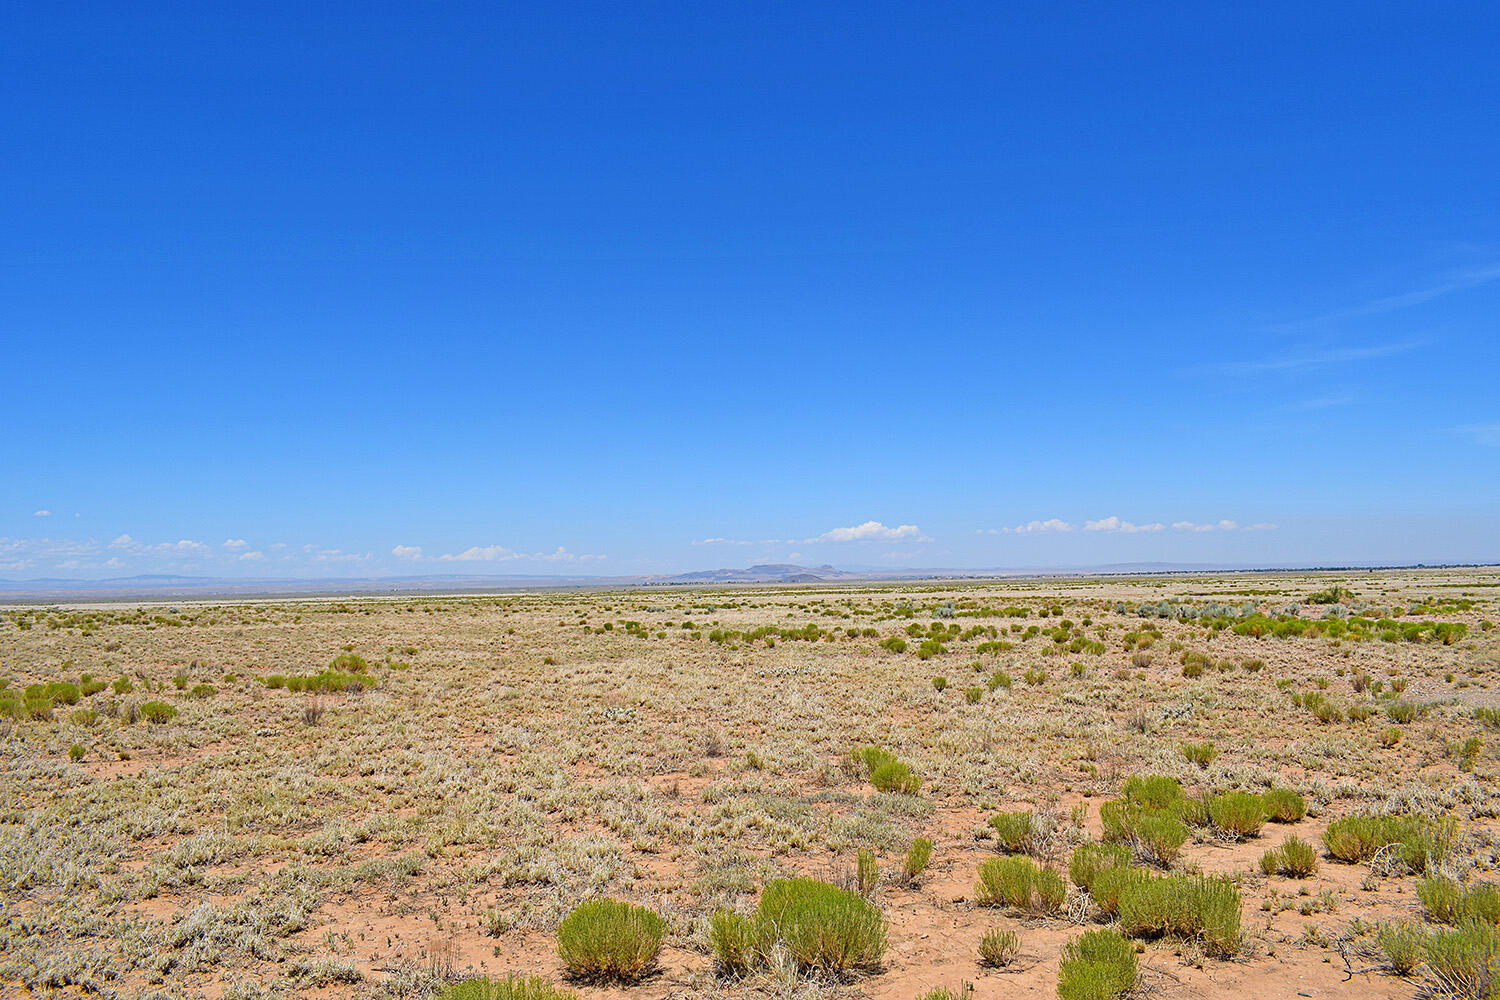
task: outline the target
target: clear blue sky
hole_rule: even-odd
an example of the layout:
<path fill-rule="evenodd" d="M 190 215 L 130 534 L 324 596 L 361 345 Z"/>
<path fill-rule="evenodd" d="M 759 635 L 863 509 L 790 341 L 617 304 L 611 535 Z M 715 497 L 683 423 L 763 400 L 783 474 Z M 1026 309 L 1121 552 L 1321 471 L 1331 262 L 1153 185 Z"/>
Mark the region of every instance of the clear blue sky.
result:
<path fill-rule="evenodd" d="M 789 560 L 850 566 L 1035 566 L 1155 560 L 1307 563 L 1500 560 L 1500 116 L 1496 110 L 1500 17 L 1492 3 L 1276 4 L 82 4 L 27 3 L 0 11 L 0 329 L 6 373 L 0 399 L 0 577 L 487 572 L 634 573 Z"/>

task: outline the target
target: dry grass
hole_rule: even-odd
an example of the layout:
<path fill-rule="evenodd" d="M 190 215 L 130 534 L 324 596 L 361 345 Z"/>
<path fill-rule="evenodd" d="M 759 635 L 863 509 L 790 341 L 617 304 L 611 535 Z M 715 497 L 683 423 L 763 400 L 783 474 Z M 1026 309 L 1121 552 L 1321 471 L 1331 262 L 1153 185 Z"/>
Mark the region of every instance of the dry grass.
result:
<path fill-rule="evenodd" d="M 853 990 L 903 1000 L 941 984 L 974 981 L 984 994 L 1055 989 L 1063 945 L 1102 917 L 1083 890 L 1015 915 L 974 903 L 978 867 L 997 855 L 995 814 L 1035 813 L 1036 828 L 1020 846 L 1045 867 L 1065 872 L 1073 845 L 1099 837 L 1098 807 L 1136 773 L 1177 777 L 1191 803 L 1232 802 L 1215 796 L 1288 787 L 1306 799 L 1307 814 L 1277 827 L 1317 846 L 1333 818 L 1399 812 L 1456 820 L 1460 833 L 1442 872 L 1468 885 L 1493 878 L 1497 764 L 1474 708 L 1495 708 L 1500 645 L 1500 576 L 1472 570 L 1317 576 L 1272 575 L 461 597 L 9 610 L 0 619 L 0 657 L 14 709 L 0 719 L 0 897 L 5 905 L 0 983 L 128 996 L 422 996 L 464 974 L 562 976 L 554 934 L 578 903 L 608 896 L 652 907 L 667 921 L 660 973 L 633 987 L 578 985 L 643 997 Z M 1244 896 L 1243 961 L 1194 958 L 1193 944 L 1152 938 L 1140 958 L 1145 981 L 1165 969 L 1194 997 L 1339 986 L 1342 949 L 1380 954 L 1373 927 L 1414 916 L 1416 874 L 1389 850 L 1357 865 L 1325 859 L 1302 885 L 1260 874 L 1266 838 L 1237 840 L 1185 811 L 1191 834 L 1173 867 L 1235 877 Z M 795 875 L 863 888 L 890 921 L 888 954 L 854 986 L 809 979 L 792 957 L 773 953 L 742 979 L 715 979 L 709 922 L 724 907 L 747 914 L 769 881 Z M 1300 602 L 1303 618 L 1324 618 L 1306 597 L 1339 584 L 1398 623 L 1463 622 L 1468 634 L 1452 643 L 1372 625 L 1367 637 L 1244 635 L 1194 619 L 1140 616 L 1141 604 L 1255 606 L 1269 616 Z M 878 746 L 921 778 L 914 792 L 878 791 L 852 753 Z M 980 939 L 1022 920 L 1026 952 L 1002 967 L 980 966 Z M 943 630 L 942 653 L 891 650 L 909 626 Z M 42 713 L 29 685 L 72 685 L 93 691 Z M 934 845 L 920 878 L 900 876 L 917 837 Z M 1396 977 L 1366 977 L 1363 996 L 1411 996 Z M 321 679 L 306 691 L 267 686 L 270 677 Z M 1215 753 L 1186 759 L 1182 747 L 1212 742 Z M 985 684 L 1000 673 L 1038 683 Z M 860 850 L 873 874 L 856 886 Z"/>

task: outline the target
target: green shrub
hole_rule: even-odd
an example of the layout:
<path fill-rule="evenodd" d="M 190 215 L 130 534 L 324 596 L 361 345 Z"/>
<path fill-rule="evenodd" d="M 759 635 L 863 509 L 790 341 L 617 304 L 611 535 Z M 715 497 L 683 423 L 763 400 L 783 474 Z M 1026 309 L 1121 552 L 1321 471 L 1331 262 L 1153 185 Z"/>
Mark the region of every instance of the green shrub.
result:
<path fill-rule="evenodd" d="M 1169 809 L 1155 809 L 1139 806 L 1126 799 L 1106 801 L 1099 810 L 1105 841 L 1130 844 L 1144 859 L 1166 866 L 1174 863 L 1188 836 L 1188 829 L 1182 820 Z"/>
<path fill-rule="evenodd" d="M 1201 767 L 1207 767 L 1217 756 L 1217 751 L 1212 741 L 1207 741 L 1199 743 L 1187 742 L 1182 743 L 1180 748 L 1183 755 L 1186 760 Z"/>
<path fill-rule="evenodd" d="M 1456 833 L 1456 825 L 1452 820 L 1436 821 L 1414 814 L 1384 816 L 1351 816 L 1334 821 L 1324 833 L 1323 842 L 1331 857 L 1350 863 L 1367 862 L 1389 846 L 1399 859 L 1410 871 L 1423 872 L 1446 857 Z"/>
<path fill-rule="evenodd" d="M 1403 701 L 1391 702 L 1386 707 L 1386 713 L 1390 720 L 1399 724 L 1408 724 L 1416 719 L 1421 713 L 1419 707 L 1411 703 Z"/>
<path fill-rule="evenodd" d="M 1121 900 L 1125 895 L 1151 879 L 1150 873 L 1143 869 L 1122 865 L 1113 867 L 1102 867 L 1095 872 L 1089 891 L 1095 902 L 1105 914 L 1118 917 Z"/>
<path fill-rule="evenodd" d="M 765 934 L 776 937 L 801 968 L 830 972 L 878 968 L 886 946 L 886 923 L 878 908 L 859 895 L 818 880 L 804 878 L 774 879 L 763 891 L 755 919 Z"/>
<path fill-rule="evenodd" d="M 1304 878 L 1314 874 L 1318 867 L 1318 859 L 1316 849 L 1311 845 L 1289 834 L 1280 846 L 1267 851 L 1261 857 L 1260 866 L 1266 874 L 1283 874 L 1291 877 Z"/>
<path fill-rule="evenodd" d="M 906 854 L 903 864 L 903 869 L 908 880 L 915 881 L 925 870 L 930 861 L 934 843 L 927 837 L 918 837 L 911 844 Z"/>
<path fill-rule="evenodd" d="M 1018 933 L 1013 930 L 994 928 L 984 933 L 980 939 L 979 950 L 981 964 L 993 967 L 1004 967 L 1010 965 L 1019 955 L 1020 942 Z"/>
<path fill-rule="evenodd" d="M 140 717 L 151 724 L 163 724 L 178 716 L 178 710 L 172 705 L 156 700 L 152 700 L 142 703 L 139 707 Z"/>
<path fill-rule="evenodd" d="M 1058 1000 L 1114 1000 L 1127 994 L 1134 988 L 1138 973 L 1138 960 L 1134 946 L 1116 930 L 1090 930 L 1063 947 L 1058 986 Z"/>
<path fill-rule="evenodd" d="M 1171 808 L 1184 798 L 1180 783 L 1175 778 L 1159 775 L 1133 775 L 1122 785 L 1122 795 L 1129 801 L 1137 805 L 1152 809 Z"/>
<path fill-rule="evenodd" d="M 1487 883 L 1480 883 L 1466 889 L 1453 879 L 1443 876 L 1432 876 L 1420 880 L 1417 885 L 1417 895 L 1429 917 L 1436 922 L 1450 924 L 1477 922 L 1493 925 L 1500 924 L 1500 890 Z"/>
<path fill-rule="evenodd" d="M 904 653 L 907 648 L 907 644 L 906 640 L 898 636 L 892 636 L 882 641 L 879 645 L 888 651 L 894 653 Z"/>
<path fill-rule="evenodd" d="M 1306 816 L 1307 808 L 1304 797 L 1293 789 L 1277 787 L 1269 790 L 1262 794 L 1262 802 L 1269 819 L 1274 822 L 1290 823 L 1299 821 Z"/>
<path fill-rule="evenodd" d="M 948 682 L 945 676 L 934 676 L 931 680 L 932 685 L 936 691 L 940 692 L 946 689 Z"/>
<path fill-rule="evenodd" d="M 1183 799 L 1173 810 L 1179 819 L 1189 826 L 1197 828 L 1207 827 L 1210 822 L 1207 803 L 1203 799 L 1187 797 Z"/>
<path fill-rule="evenodd" d="M 1131 859 L 1129 848 L 1122 844 L 1092 842 L 1079 845 L 1072 853 L 1069 863 L 1069 878 L 1076 885 L 1092 893 L 1096 877 L 1103 869 L 1128 867 Z"/>
<path fill-rule="evenodd" d="M 69 750 L 69 760 L 75 763 L 81 761 L 86 754 L 86 748 L 80 743 L 74 743 Z"/>
<path fill-rule="evenodd" d="M 663 918 L 648 908 L 612 899 L 600 899 L 583 903 L 573 910 L 560 924 L 557 932 L 559 956 L 572 975 L 587 979 L 613 979 L 628 981 L 640 978 L 655 967 L 667 926 Z"/>
<path fill-rule="evenodd" d="M 911 771 L 908 765 L 899 761 L 892 761 L 881 764 L 871 772 L 869 780 L 873 787 L 882 792 L 896 792 L 915 795 L 920 789 L 922 779 Z"/>
<path fill-rule="evenodd" d="M 1427 934 L 1419 923 L 1407 921 L 1383 924 L 1377 928 L 1377 942 L 1389 961 L 1394 972 L 1401 976 L 1408 976 L 1422 960 Z"/>
<path fill-rule="evenodd" d="M 189 692 L 189 696 L 199 699 L 205 699 L 213 696 L 217 693 L 217 689 L 213 685 L 205 683 L 199 683 L 192 688 Z"/>
<path fill-rule="evenodd" d="M 855 759 L 863 764 L 870 782 L 878 791 L 914 794 L 920 789 L 921 779 L 904 763 L 888 752 L 871 745 L 854 752 Z"/>
<path fill-rule="evenodd" d="M 1005 850 L 1012 852 L 1024 852 L 1034 829 L 1034 814 L 1030 812 L 1018 811 L 998 814 L 991 818 L 990 825 L 996 832 L 998 841 Z"/>
<path fill-rule="evenodd" d="M 1433 992 L 1440 996 L 1470 1000 L 1492 1000 L 1500 990 L 1500 929 L 1480 923 L 1467 923 L 1452 931 L 1439 931 L 1425 939 L 1424 950 L 1429 973 L 1437 988 Z"/>
<path fill-rule="evenodd" d="M 133 692 L 134 688 L 133 684 L 128 677 L 123 676 L 111 683 L 111 690 L 117 695 L 125 695 Z"/>
<path fill-rule="evenodd" d="M 578 1000 L 578 995 L 573 991 L 558 986 L 540 976 L 521 977 L 513 976 L 496 980 L 482 976 L 448 986 L 436 995 L 436 1000 Z"/>
<path fill-rule="evenodd" d="M 879 877 L 879 869 L 878 862 L 873 852 L 862 847 L 857 853 L 856 870 L 857 889 L 862 896 L 869 896 L 878 885 Z"/>
<path fill-rule="evenodd" d="M 1035 913 L 1054 914 L 1060 911 L 1066 899 L 1066 884 L 1059 872 L 1040 866 L 1023 855 L 988 859 L 979 865 L 975 894 L 979 905 L 1005 905 Z"/>
<path fill-rule="evenodd" d="M 934 639 L 926 639 L 918 646 L 917 653 L 918 659 L 925 660 L 946 652 L 946 647 Z"/>
<path fill-rule="evenodd" d="M 349 673 L 366 673 L 368 669 L 368 664 L 364 658 L 358 654 L 350 652 L 346 652 L 337 656 L 331 661 L 329 669 Z"/>
<path fill-rule="evenodd" d="M 1237 953 L 1240 941 L 1241 894 L 1230 880 L 1198 875 L 1170 875 L 1126 883 L 1118 896 L 1119 925 L 1125 933 L 1145 937 L 1169 935 L 1182 938 L 1200 938 L 1208 954 L 1226 959 Z"/>
<path fill-rule="evenodd" d="M 1242 791 L 1234 791 L 1212 797 L 1207 804 L 1209 818 L 1214 827 L 1239 839 L 1257 835 L 1268 818 L 1261 796 Z"/>
<path fill-rule="evenodd" d="M 1428 915 L 1433 920 L 1441 923 L 1452 924 L 1458 922 L 1464 893 L 1462 887 L 1454 880 L 1440 875 L 1419 880 L 1417 887 L 1417 895 Z"/>
<path fill-rule="evenodd" d="M 717 967 L 722 973 L 738 976 L 747 975 L 759 962 L 765 947 L 761 929 L 757 922 L 727 909 L 720 909 L 710 919 L 709 939 Z"/>
<path fill-rule="evenodd" d="M 1045 683 L 1048 678 L 1046 673 L 1035 668 L 1029 668 L 1023 673 L 1023 678 L 1029 686 L 1040 686 Z"/>
<path fill-rule="evenodd" d="M 972 704 L 978 703 L 982 698 L 985 692 L 985 688 L 981 686 L 970 686 L 965 689 L 965 699 L 967 703 Z"/>
<path fill-rule="evenodd" d="M 990 677 L 986 683 L 988 688 L 993 692 L 998 689 L 1010 690 L 1013 684 L 1013 681 L 1010 675 L 1004 670 L 996 670 Z"/>

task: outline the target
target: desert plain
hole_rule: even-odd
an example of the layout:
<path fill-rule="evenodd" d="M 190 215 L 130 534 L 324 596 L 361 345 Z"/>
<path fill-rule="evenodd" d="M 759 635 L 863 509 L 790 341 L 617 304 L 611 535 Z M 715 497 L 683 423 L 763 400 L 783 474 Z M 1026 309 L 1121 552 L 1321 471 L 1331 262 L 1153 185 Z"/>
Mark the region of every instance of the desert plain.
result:
<path fill-rule="evenodd" d="M 1156 997 L 1415 997 L 1453 991 L 1423 959 L 1397 969 L 1381 931 L 1396 926 L 1422 938 L 1453 932 L 1461 918 L 1434 902 L 1436 888 L 1479 894 L 1497 868 L 1500 570 L 1474 568 L 976 580 L 64 605 L 1 608 L 0 995 L 15 996 L 437 998 L 472 976 L 539 975 L 590 1000 L 757 996 L 915 1000 L 938 988 L 984 1000 L 1057 996 L 1066 943 L 1122 921 L 1072 876 L 1079 845 L 1116 843 L 1145 878 L 1209 876 L 1239 895 L 1233 937 L 1122 927 L 1139 957 L 1135 994 Z M 711 937 L 715 913 L 752 914 L 766 884 L 791 875 L 821 879 L 864 897 L 886 923 L 879 961 L 841 972 L 780 959 L 727 969 Z M 558 954 L 557 927 L 577 905 L 602 897 L 649 907 L 665 921 L 660 952 L 638 978 L 574 977 Z M 1147 778 L 1181 791 L 1182 843 L 1156 843 L 1121 819 Z M 1399 817 L 1430 838 L 1417 859 L 1394 842 L 1352 859 L 1333 824 L 1350 817 Z M 998 899 L 979 882 L 982 865 L 1011 857 L 1062 876 L 1065 897 Z M 1290 815 L 1228 819 L 1230 806 L 1273 791 L 1302 805 Z M 1313 870 L 1286 874 L 1274 855 L 1290 836 L 1313 848 Z M 900 780 L 874 785 L 869 747 L 900 763 Z M 980 959 L 982 937 L 1013 930 L 1003 965 Z M 907 863 L 919 838 L 932 842 L 926 864 Z"/>

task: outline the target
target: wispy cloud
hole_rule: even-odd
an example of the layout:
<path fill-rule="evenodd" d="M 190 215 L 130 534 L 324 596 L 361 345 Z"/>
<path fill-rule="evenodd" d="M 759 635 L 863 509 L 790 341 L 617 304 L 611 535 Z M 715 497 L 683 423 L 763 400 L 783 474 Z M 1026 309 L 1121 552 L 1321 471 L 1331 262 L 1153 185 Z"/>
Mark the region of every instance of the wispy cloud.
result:
<path fill-rule="evenodd" d="M 831 529 L 817 536 L 806 538 L 743 540 L 717 536 L 691 541 L 694 546 L 718 545 L 745 546 L 809 545 L 824 543 L 845 543 L 902 540 L 924 543 L 933 541 L 918 526 L 911 524 L 888 526 L 879 521 L 871 520 L 859 524 Z"/>
<path fill-rule="evenodd" d="M 428 556 L 421 546 L 397 545 L 391 551 L 391 555 L 397 559 L 409 562 L 433 561 L 437 562 L 488 563 L 523 561 L 548 562 L 552 563 L 563 562 L 603 560 L 606 556 L 598 554 L 580 554 L 574 553 L 561 546 L 549 552 L 528 553 L 515 550 L 503 545 L 496 544 L 484 546 L 473 546 L 458 552 Z"/>
<path fill-rule="evenodd" d="M 50 517 L 52 512 L 47 509 L 39 509 L 33 512 L 33 517 Z"/>
<path fill-rule="evenodd" d="M 1114 516 L 1086 521 L 1082 530 L 1086 532 L 1116 534 L 1153 534 L 1168 530 L 1169 525 L 1159 522 L 1134 523 Z M 977 534 L 1043 535 L 1072 533 L 1078 530 L 1076 524 L 1056 518 L 1036 520 L 1012 527 L 975 529 Z M 1170 530 L 1192 533 L 1274 530 L 1278 525 L 1266 522 L 1244 525 L 1232 520 L 1225 519 L 1215 522 L 1199 523 L 1186 520 L 1172 522 Z"/>
<path fill-rule="evenodd" d="M 1487 447 L 1500 447 L 1500 423 L 1488 423 L 1486 424 L 1473 424 L 1461 426 L 1455 429 L 1467 437 L 1475 444 Z"/>
<path fill-rule="evenodd" d="M 1114 515 L 1100 520 L 1090 520 L 1085 523 L 1084 530 L 1091 532 L 1120 533 L 1124 534 L 1147 533 L 1153 533 L 1165 530 L 1165 525 L 1158 522 L 1138 524 L 1123 520 Z"/>
<path fill-rule="evenodd" d="M 1376 345 L 1355 347 L 1336 347 L 1237 361 L 1220 362 L 1200 367 L 1196 370 L 1235 375 L 1252 375 L 1294 372 L 1385 358 L 1409 352 L 1423 346 L 1423 342 L 1414 340 Z"/>
<path fill-rule="evenodd" d="M 1298 320 L 1270 325 L 1267 330 L 1285 332 L 1331 323 L 1383 314 L 1419 305 L 1447 295 L 1479 287 L 1500 279 L 1500 263 L 1491 263 L 1482 266 L 1459 272 L 1437 280 L 1426 287 L 1394 295 L 1377 298 L 1360 305 Z"/>
<path fill-rule="evenodd" d="M 1024 524 L 1014 526 L 984 529 L 979 529 L 982 533 L 993 534 L 1011 534 L 1024 535 L 1070 533 L 1077 530 L 1076 525 L 1057 518 L 1050 518 L 1046 520 L 1033 520 Z"/>
<path fill-rule="evenodd" d="M 221 543 L 222 547 L 226 549 L 235 550 L 244 549 L 248 547 L 248 542 L 243 539 L 227 539 Z"/>
<path fill-rule="evenodd" d="M 1309 412 L 1349 405 L 1356 401 L 1353 395 L 1330 395 L 1286 403 L 1276 408 L 1278 412 L 1291 413 Z"/>

